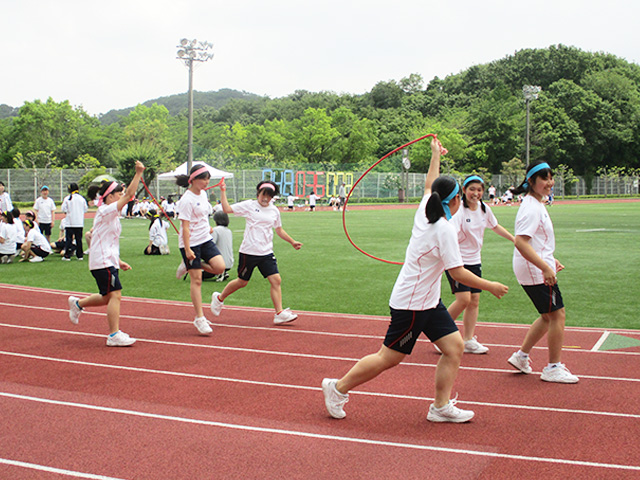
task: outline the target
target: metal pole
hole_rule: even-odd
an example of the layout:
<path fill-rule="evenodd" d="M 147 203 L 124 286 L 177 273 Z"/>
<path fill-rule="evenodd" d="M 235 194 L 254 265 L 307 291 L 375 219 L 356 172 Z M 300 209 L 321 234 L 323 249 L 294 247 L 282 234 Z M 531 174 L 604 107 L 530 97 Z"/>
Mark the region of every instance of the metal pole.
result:
<path fill-rule="evenodd" d="M 529 117 L 530 111 L 530 100 L 526 98 L 526 167 L 528 168 L 530 161 L 530 115 Z"/>
<path fill-rule="evenodd" d="M 190 171 L 192 166 L 193 156 L 193 59 L 189 59 L 188 63 L 189 71 L 189 79 L 188 102 L 188 148 L 187 171 L 187 176 Z"/>

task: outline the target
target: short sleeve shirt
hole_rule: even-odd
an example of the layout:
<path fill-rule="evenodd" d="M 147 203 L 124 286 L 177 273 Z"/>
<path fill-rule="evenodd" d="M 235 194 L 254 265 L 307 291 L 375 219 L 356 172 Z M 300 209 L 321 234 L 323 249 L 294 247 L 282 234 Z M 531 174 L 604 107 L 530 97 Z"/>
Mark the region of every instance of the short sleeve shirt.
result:
<path fill-rule="evenodd" d="M 121 231 L 121 227 L 117 202 L 110 203 L 112 204 L 100 206 L 97 210 L 93 225 L 93 231 L 89 254 L 89 270 L 96 270 L 111 267 L 119 268 L 119 239 Z"/>
<path fill-rule="evenodd" d="M 244 201 L 231 205 L 234 215 L 242 216 L 246 218 L 246 225 L 243 240 L 239 250 L 242 253 L 250 255 L 261 256 L 268 255 L 273 253 L 273 229 L 281 227 L 281 219 L 279 210 L 271 202 L 267 207 L 263 207 L 256 199 Z"/>
<path fill-rule="evenodd" d="M 38 197 L 35 202 L 33 208 L 38 214 L 38 219 L 39 223 L 43 223 L 48 224 L 52 223 L 52 215 L 56 208 L 55 202 L 49 197 L 45 198 L 41 197 Z"/>
<path fill-rule="evenodd" d="M 457 212 L 452 218 L 450 222 L 458 234 L 458 239 L 461 256 L 465 265 L 476 265 L 481 263 L 481 252 L 484 236 L 484 230 L 488 228 L 493 230 L 498 224 L 497 219 L 489 207 L 485 204 L 486 213 L 482 211 L 481 205 L 474 211 L 461 205 Z"/>
<path fill-rule="evenodd" d="M 181 221 L 179 237 L 179 247 L 184 248 L 182 220 L 189 221 L 190 243 L 190 247 L 201 245 L 212 239 L 210 232 L 211 228 L 209 222 L 209 217 L 212 213 L 212 208 L 207 195 L 206 191 L 202 190 L 198 196 L 189 190 L 187 190 L 180 200 L 178 217 Z"/>

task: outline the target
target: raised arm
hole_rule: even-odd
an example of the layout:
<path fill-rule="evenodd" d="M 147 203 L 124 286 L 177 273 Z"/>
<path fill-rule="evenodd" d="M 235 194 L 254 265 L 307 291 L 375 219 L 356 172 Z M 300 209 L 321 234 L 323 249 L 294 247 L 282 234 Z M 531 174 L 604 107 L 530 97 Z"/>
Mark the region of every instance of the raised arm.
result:
<path fill-rule="evenodd" d="M 127 187 L 123 196 L 118 200 L 117 205 L 118 211 L 121 211 L 126 204 L 132 199 L 136 192 L 145 167 L 142 162 L 136 160 L 135 169 L 136 172 L 133 179 Z"/>
<path fill-rule="evenodd" d="M 221 193 L 220 196 L 220 202 L 222 206 L 224 212 L 228 214 L 233 213 L 233 211 L 228 201 L 226 193 L 226 188 L 227 190 L 226 184 L 223 179 L 220 186 Z"/>
<path fill-rule="evenodd" d="M 425 191 L 424 195 L 431 193 L 431 186 L 440 174 L 440 170 L 441 144 L 437 138 L 433 137 L 431 141 L 431 149 L 432 153 L 428 171 L 425 183 Z"/>

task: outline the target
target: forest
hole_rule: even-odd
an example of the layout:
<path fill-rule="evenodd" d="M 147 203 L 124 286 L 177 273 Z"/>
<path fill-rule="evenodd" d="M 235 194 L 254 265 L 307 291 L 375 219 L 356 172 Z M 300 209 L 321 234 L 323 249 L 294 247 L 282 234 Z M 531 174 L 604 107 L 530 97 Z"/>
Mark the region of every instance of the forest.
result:
<path fill-rule="evenodd" d="M 398 80 L 381 80 L 366 94 L 298 91 L 276 99 L 228 89 L 194 94 L 194 160 L 202 160 L 222 169 L 318 166 L 328 170 L 365 168 L 393 149 L 426 133 L 436 133 L 450 153 L 446 156 L 447 170 L 457 172 L 502 173 L 510 163 L 525 159 L 526 112 L 523 85 L 540 86 L 539 98 L 530 101 L 530 160 L 542 159 L 568 173 L 590 178 L 603 172 L 635 176 L 640 172 L 640 66 L 610 54 L 586 52 L 574 47 L 556 45 L 543 49 L 525 49 L 487 64 L 475 65 L 459 73 L 426 81 L 417 73 Z M 125 181 L 135 160 L 141 159 L 149 168 L 148 174 L 170 169 L 187 160 L 187 94 L 180 94 L 148 101 L 131 108 L 93 117 L 67 101 L 36 99 L 16 108 L 0 104 L 0 168 L 86 168 L 117 167 Z M 420 143 L 410 150 L 411 172 L 425 172 L 428 146 Z M 399 163 L 388 162 L 379 168 L 397 169 Z"/>

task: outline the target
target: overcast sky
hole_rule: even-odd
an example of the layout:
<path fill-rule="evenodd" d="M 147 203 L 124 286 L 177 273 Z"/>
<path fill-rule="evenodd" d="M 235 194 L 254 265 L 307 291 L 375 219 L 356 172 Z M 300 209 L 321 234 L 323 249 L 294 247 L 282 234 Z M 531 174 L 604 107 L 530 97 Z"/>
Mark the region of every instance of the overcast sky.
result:
<path fill-rule="evenodd" d="M 132 106 L 150 99 L 185 92 L 188 87 L 188 69 L 175 57 L 180 38 L 204 40 L 214 43 L 214 58 L 195 69 L 194 88 L 200 92 L 229 88 L 274 97 L 286 96 L 298 89 L 360 94 L 369 91 L 378 81 L 397 80 L 417 72 L 426 80 L 458 73 L 471 66 L 497 60 L 524 48 L 545 48 L 559 43 L 592 52 L 606 52 L 640 64 L 640 2 L 634 0 L 593 1 L 589 0 L 539 0 L 535 3 L 516 0 L 455 1 L 411 0 L 328 0 L 311 2 L 299 0 L 0 0 L 0 45 L 3 51 L 0 73 L 0 102 L 17 108 L 25 102 L 51 97 L 58 102 L 66 100 L 94 115 Z"/>

